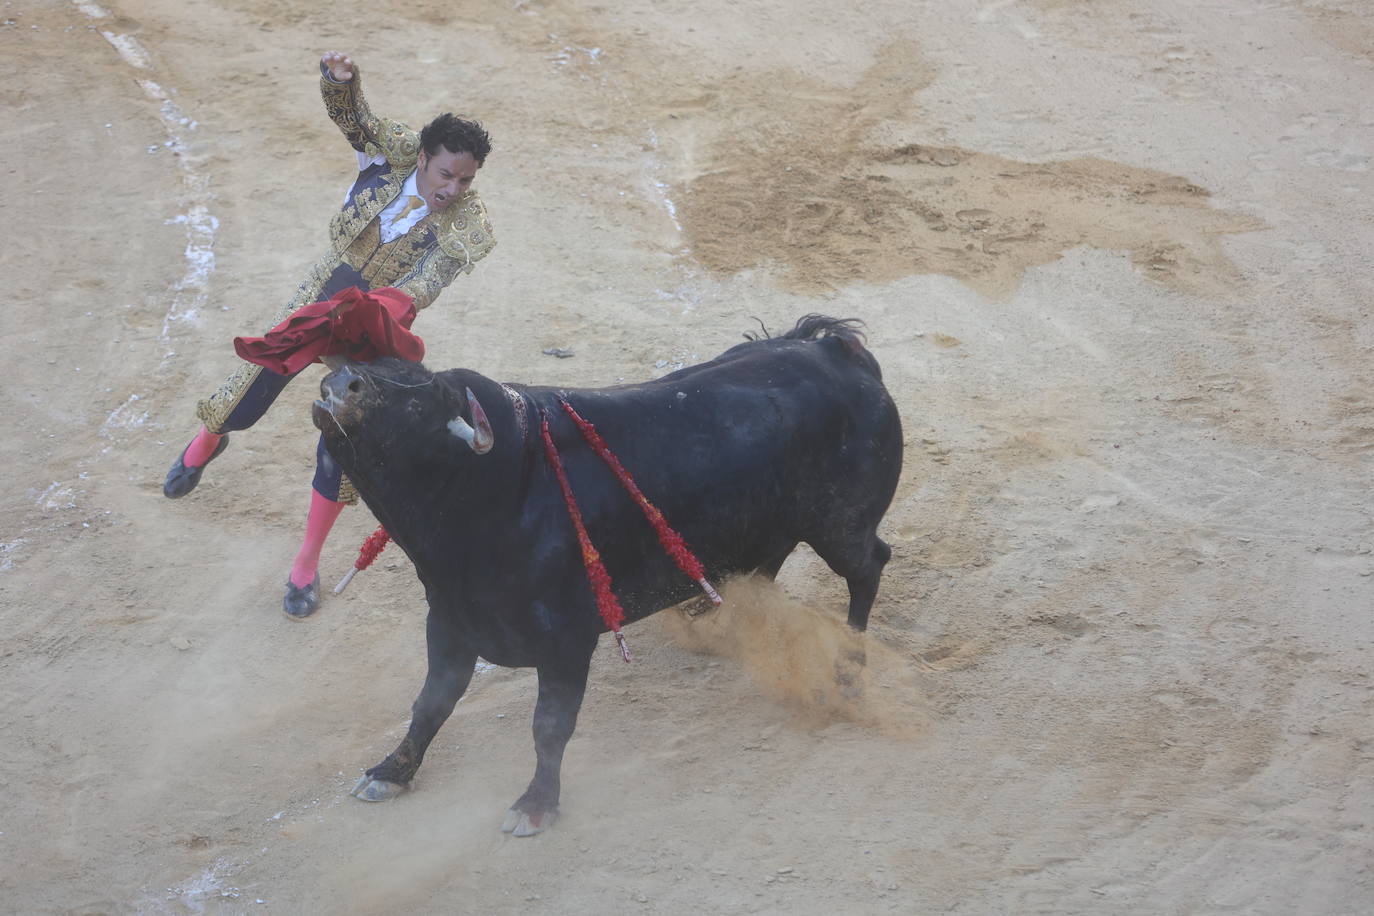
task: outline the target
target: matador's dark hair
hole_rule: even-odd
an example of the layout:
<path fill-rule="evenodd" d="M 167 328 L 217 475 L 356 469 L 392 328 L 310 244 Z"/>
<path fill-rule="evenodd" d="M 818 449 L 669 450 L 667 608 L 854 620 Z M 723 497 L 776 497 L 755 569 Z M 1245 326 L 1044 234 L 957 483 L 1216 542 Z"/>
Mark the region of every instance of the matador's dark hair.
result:
<path fill-rule="evenodd" d="M 424 127 L 420 135 L 420 142 L 427 155 L 432 156 L 437 154 L 441 145 L 452 153 L 470 152 L 479 165 L 483 164 L 491 149 L 490 137 L 478 122 L 460 119 L 449 112 L 439 116 Z"/>

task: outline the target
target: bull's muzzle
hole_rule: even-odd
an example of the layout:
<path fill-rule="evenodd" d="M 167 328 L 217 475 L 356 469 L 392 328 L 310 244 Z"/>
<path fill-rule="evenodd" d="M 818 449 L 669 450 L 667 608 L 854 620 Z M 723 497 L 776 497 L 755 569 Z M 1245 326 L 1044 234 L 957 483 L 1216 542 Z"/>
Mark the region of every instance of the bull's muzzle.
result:
<path fill-rule="evenodd" d="M 320 381 L 320 400 L 315 403 L 337 416 L 350 407 L 356 408 L 356 401 L 367 385 L 367 379 L 351 365 L 343 365 Z"/>
<path fill-rule="evenodd" d="M 320 385 L 321 398 L 314 402 L 312 416 L 317 427 L 324 431 L 350 419 L 356 419 L 361 410 L 360 395 L 367 389 L 368 381 L 361 373 L 346 363 L 324 378 Z M 326 420 L 325 414 L 331 419 Z"/>

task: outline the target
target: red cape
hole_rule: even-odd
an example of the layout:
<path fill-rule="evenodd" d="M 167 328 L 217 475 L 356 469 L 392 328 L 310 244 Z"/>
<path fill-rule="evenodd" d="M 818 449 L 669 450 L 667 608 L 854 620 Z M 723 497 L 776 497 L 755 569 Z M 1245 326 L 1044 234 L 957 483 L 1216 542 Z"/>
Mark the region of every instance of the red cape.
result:
<path fill-rule="evenodd" d="M 355 286 L 343 290 L 333 298 L 303 306 L 262 337 L 234 337 L 235 351 L 241 358 L 283 375 L 293 375 L 323 356 L 345 355 L 359 362 L 369 362 L 381 356 L 395 356 L 418 363 L 424 356 L 423 340 L 408 330 L 417 313 L 411 296 L 393 287 L 382 287 L 366 292 Z"/>

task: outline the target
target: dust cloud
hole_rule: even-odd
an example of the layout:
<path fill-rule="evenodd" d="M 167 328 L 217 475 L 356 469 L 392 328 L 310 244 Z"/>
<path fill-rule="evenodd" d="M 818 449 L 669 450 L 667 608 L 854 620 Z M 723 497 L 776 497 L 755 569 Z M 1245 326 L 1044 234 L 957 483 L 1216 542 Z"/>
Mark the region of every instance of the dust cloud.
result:
<path fill-rule="evenodd" d="M 843 720 L 870 727 L 889 737 L 915 738 L 924 734 L 930 722 L 921 679 L 922 663 L 851 629 L 841 614 L 821 609 L 788 596 L 775 584 L 759 577 L 741 577 L 727 581 L 722 589 L 723 605 L 703 612 L 701 605 L 689 603 L 662 615 L 668 630 L 677 643 L 688 650 L 713 654 L 738 662 L 757 685 L 795 711 L 803 722 L 816 727 Z"/>

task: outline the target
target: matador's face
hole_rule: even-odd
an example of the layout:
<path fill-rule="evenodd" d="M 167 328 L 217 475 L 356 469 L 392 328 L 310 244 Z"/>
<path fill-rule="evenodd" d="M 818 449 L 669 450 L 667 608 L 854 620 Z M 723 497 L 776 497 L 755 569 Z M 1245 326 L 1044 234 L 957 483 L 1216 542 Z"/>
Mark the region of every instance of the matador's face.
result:
<path fill-rule="evenodd" d="M 440 145 L 438 152 L 431 157 L 425 150 L 420 151 L 417 166 L 417 191 L 431 211 L 441 211 L 450 206 L 468 190 L 480 166 L 470 152 L 453 153 Z"/>

